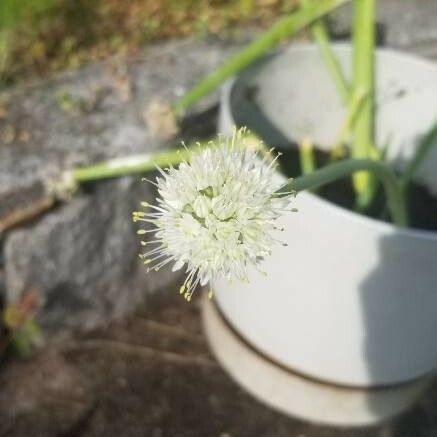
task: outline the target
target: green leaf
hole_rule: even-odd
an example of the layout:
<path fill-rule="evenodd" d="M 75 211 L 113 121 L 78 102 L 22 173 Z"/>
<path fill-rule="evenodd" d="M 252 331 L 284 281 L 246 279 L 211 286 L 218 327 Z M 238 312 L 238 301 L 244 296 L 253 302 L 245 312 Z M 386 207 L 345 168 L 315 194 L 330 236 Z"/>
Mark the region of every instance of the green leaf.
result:
<path fill-rule="evenodd" d="M 331 76 L 344 103 L 348 103 L 350 95 L 349 85 L 339 62 L 331 48 L 329 34 L 323 18 L 318 19 L 311 26 L 312 35 L 318 47 L 322 57 Z M 301 0 L 302 6 L 308 6 L 313 0 Z"/>
<path fill-rule="evenodd" d="M 313 2 L 293 13 L 280 19 L 274 24 L 270 28 L 251 43 L 198 83 L 176 102 L 174 106 L 175 113 L 182 114 L 187 108 L 204 96 L 213 91 L 228 78 L 234 75 L 242 70 L 286 37 L 291 37 L 304 28 L 349 0 L 325 0 L 318 2 Z"/>
<path fill-rule="evenodd" d="M 4 29 L 12 27 L 18 24 L 22 19 L 39 13 L 53 6 L 56 2 L 56 0 L 0 0 L 0 29 Z"/>

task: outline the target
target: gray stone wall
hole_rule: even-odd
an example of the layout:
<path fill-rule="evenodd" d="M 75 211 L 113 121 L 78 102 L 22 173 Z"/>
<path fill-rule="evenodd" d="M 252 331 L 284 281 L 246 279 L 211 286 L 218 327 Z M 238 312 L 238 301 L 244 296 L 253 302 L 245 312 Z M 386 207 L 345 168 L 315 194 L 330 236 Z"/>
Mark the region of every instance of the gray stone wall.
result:
<path fill-rule="evenodd" d="M 41 214 L 45 204 L 43 182 L 64 169 L 105 159 L 155 151 L 179 143 L 178 137 L 166 142 L 153 136 L 144 119 L 144 111 L 151 99 L 158 96 L 171 101 L 205 73 L 213 69 L 233 48 L 223 43 L 187 40 L 165 43 L 146 50 L 135 60 L 119 60 L 87 66 L 77 71 L 64 74 L 42 83 L 18 87 L 2 95 L 3 116 L 0 120 L 0 227 L 1 249 L 0 286 L 7 304 L 18 303 L 28 292 L 34 296 L 38 304 L 38 320 L 47 332 L 53 333 L 72 328 L 87 329 L 132 312 L 147 295 L 169 286 L 179 279 L 167 270 L 146 274 L 138 259 L 139 243 L 131 216 L 141 200 L 153 201 L 155 195 L 152 184 L 140 182 L 141 176 L 127 177 L 87 185 L 69 202 L 57 205 Z M 214 132 L 214 126 L 207 110 L 217 102 L 217 93 L 200 104 L 183 125 L 187 136 L 203 130 Z M 36 217 L 17 227 L 9 227 L 21 214 L 27 214 L 31 210 Z"/>

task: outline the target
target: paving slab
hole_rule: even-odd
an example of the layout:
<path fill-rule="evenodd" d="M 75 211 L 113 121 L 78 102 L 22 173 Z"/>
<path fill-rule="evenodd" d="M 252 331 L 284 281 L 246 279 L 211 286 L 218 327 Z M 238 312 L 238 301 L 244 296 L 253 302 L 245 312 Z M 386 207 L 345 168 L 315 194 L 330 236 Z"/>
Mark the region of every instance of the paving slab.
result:
<path fill-rule="evenodd" d="M 374 437 L 431 437 L 437 435 L 437 387 L 414 409 L 396 420 L 379 427 L 363 429 L 339 429 L 316 426 L 284 416 L 261 404 L 237 386 L 224 372 L 211 355 L 201 327 L 198 298 L 191 303 L 184 302 L 175 288 L 147 299 L 145 308 L 126 321 L 112 324 L 104 330 L 98 330 L 53 344 L 49 344 L 38 355 L 25 360 L 9 362 L 0 373 L 0 435 L 11 437 L 99 437 L 103 436 L 144 437 Z"/>

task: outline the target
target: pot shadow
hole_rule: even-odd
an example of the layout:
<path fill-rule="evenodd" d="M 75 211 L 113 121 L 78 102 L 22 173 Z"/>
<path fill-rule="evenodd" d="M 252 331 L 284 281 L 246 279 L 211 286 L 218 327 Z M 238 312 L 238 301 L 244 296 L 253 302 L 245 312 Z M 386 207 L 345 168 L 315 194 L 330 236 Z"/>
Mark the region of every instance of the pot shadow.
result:
<path fill-rule="evenodd" d="M 436 338 L 437 328 L 437 318 L 436 314 L 437 302 L 436 284 L 433 280 L 435 276 L 435 241 L 420 240 L 420 247 L 412 240 L 406 240 L 404 235 L 394 232 L 378 241 L 378 261 L 372 272 L 359 285 L 362 322 L 364 333 L 362 349 L 366 364 L 369 380 L 406 380 L 411 373 L 418 377 L 425 375 L 431 376 L 423 362 L 437 362 L 437 351 L 430 348 Z M 428 437 L 437 431 L 437 422 L 434 414 L 430 413 L 428 398 L 393 422 L 393 437 L 402 436 Z M 369 396 L 367 402 L 369 410 L 377 414 L 385 410 L 385 399 Z M 424 393 L 420 391 L 414 396 L 420 400 Z M 434 411 L 437 405 L 434 399 Z"/>
<path fill-rule="evenodd" d="M 410 229 L 408 235 L 401 231 L 388 232 L 378 240 L 378 260 L 373 269 L 359 286 L 362 319 L 365 335 L 362 349 L 365 359 L 370 380 L 386 380 L 394 377 L 401 381 L 415 376 L 418 381 L 423 377 L 428 378 L 429 384 L 434 379 L 437 362 L 437 284 L 435 280 L 436 254 L 437 243 L 435 230 L 437 221 L 436 210 L 436 180 L 433 171 L 424 171 L 417 172 L 419 181 L 412 181 L 408 205 L 408 214 L 411 225 L 416 230 Z M 437 383 L 424 395 L 423 391 L 417 395 L 417 402 L 398 419 L 393 422 L 394 436 L 410 436 L 427 437 L 437 435 L 437 418 L 435 413 L 437 406 Z M 396 168 L 405 168 L 410 160 L 398 155 L 392 163 Z M 369 399 L 368 407 L 376 413 L 385 406 L 374 399 Z M 416 137 L 414 142 L 418 145 L 436 129 L 435 124 L 431 130 Z M 436 155 L 430 156 L 435 164 Z"/>
<path fill-rule="evenodd" d="M 416 358 L 427 354 L 427 344 L 420 335 L 435 339 L 437 349 L 437 316 L 433 317 L 437 307 L 437 298 L 429 291 L 437 287 L 432 281 L 432 274 L 435 264 L 431 255 L 435 253 L 435 243 L 421 245 L 421 251 L 406 250 L 403 236 L 395 232 L 381 238 L 378 244 L 379 259 L 373 270 L 359 286 L 361 300 L 363 329 L 365 333 L 362 349 L 370 379 L 376 379 L 391 372 L 400 372 L 417 365 Z M 239 108 L 232 114 L 237 126 L 245 126 L 262 138 L 267 139 L 280 150 L 288 150 L 296 145 L 271 122 L 256 103 L 256 88 L 238 86 L 233 88 L 231 95 L 231 108 Z M 396 418 L 390 420 L 383 425 L 385 430 L 389 429 L 389 437 L 429 437 L 437 434 L 437 416 L 435 412 L 437 405 L 437 383 L 434 388 L 417 404 Z M 386 400 L 369 395 L 366 400 L 369 410 L 379 415 L 384 408 Z M 286 170 L 288 176 L 295 176 L 299 174 L 298 160 L 293 160 Z M 402 289 L 396 287 L 391 279 L 400 273 L 402 273 Z M 404 339 L 410 337 L 412 332 L 417 333 L 411 338 L 408 351 L 402 347 Z"/>

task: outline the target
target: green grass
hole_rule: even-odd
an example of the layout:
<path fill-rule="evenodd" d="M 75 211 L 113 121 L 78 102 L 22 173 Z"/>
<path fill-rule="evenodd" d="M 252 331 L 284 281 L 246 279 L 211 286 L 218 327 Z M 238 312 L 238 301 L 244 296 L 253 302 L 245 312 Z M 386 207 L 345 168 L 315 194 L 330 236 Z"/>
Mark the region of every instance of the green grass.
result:
<path fill-rule="evenodd" d="M 56 0 L 2 0 L 0 3 L 0 29 L 5 30 L 10 29 L 15 26 L 22 20 L 30 17 L 34 19 L 40 14 L 48 11 L 56 2 Z"/>
<path fill-rule="evenodd" d="M 48 12 L 54 5 L 57 0 L 1 0 L 0 3 L 0 81 L 10 62 L 10 55 L 14 45 L 14 41 L 18 36 L 16 31 L 19 24 L 25 20 L 30 19 L 35 23 L 43 14 Z"/>
<path fill-rule="evenodd" d="M 0 0 L 0 69 L 4 83 L 11 83 L 24 78 L 40 76 L 59 70 L 76 67 L 91 60 L 104 58 L 111 54 L 126 53 L 136 53 L 140 47 L 147 43 L 173 37 L 193 36 L 197 38 L 231 32 L 240 25 L 255 25 L 267 28 L 279 15 L 293 11 L 298 0 Z"/>

